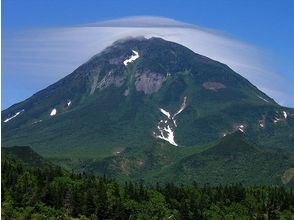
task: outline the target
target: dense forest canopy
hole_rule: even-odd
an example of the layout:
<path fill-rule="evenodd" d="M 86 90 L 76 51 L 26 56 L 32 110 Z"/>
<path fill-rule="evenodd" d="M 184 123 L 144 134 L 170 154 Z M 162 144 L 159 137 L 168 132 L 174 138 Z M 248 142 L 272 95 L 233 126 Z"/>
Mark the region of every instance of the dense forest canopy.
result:
<path fill-rule="evenodd" d="M 156 184 L 147 187 L 143 182 L 128 182 L 121 184 L 105 177 L 97 177 L 89 175 L 69 173 L 54 165 L 43 163 L 39 166 L 30 166 L 10 156 L 2 156 L 2 199 L 2 209 L 1 214 L 3 219 L 129 219 L 245 219 L 293 219 L 294 213 L 294 196 L 292 188 L 261 186 L 244 187 L 240 184 L 221 186 L 200 185 L 195 184 L 178 186 L 171 183 L 163 185 Z"/>

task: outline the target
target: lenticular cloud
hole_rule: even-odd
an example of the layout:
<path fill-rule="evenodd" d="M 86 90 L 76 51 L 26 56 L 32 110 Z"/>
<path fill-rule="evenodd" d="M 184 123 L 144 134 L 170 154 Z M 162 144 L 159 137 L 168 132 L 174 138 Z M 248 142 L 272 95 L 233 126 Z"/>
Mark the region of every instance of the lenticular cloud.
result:
<path fill-rule="evenodd" d="M 189 48 L 195 52 L 226 64 L 234 70 L 249 80 L 260 89 L 272 97 L 281 104 L 294 107 L 294 88 L 293 84 L 282 77 L 282 76 L 272 72 L 264 61 L 263 53 L 252 46 L 234 39 L 214 30 L 208 29 L 166 18 L 156 17 L 148 17 L 132 17 L 100 22 L 88 24 L 80 26 L 60 28 L 29 30 L 23 32 L 13 33 L 9 33 L 3 36 L 3 82 L 14 80 L 22 80 L 22 86 L 29 86 L 31 83 L 28 79 L 35 77 L 35 83 L 45 80 L 48 85 L 52 83 L 71 72 L 78 66 L 117 40 L 128 37 L 144 36 L 149 38 L 154 36 L 179 43 Z"/>

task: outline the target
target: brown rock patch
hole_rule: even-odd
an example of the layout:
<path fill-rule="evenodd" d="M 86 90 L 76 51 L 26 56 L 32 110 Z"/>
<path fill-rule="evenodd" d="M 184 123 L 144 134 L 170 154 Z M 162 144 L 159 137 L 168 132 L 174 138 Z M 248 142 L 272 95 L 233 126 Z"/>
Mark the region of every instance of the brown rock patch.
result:
<path fill-rule="evenodd" d="M 155 73 L 148 70 L 145 70 L 140 76 L 136 78 L 135 85 L 137 91 L 142 91 L 146 94 L 151 94 L 157 92 L 161 87 L 163 82 L 165 81 L 165 77 L 158 73 Z"/>
<path fill-rule="evenodd" d="M 289 183 L 292 179 L 293 177 L 294 179 L 294 168 L 288 168 L 290 169 L 286 170 L 282 177 L 282 182 L 285 184 Z"/>
<path fill-rule="evenodd" d="M 201 85 L 206 89 L 216 91 L 220 89 L 226 88 L 227 87 L 223 84 L 218 82 L 205 82 Z"/>

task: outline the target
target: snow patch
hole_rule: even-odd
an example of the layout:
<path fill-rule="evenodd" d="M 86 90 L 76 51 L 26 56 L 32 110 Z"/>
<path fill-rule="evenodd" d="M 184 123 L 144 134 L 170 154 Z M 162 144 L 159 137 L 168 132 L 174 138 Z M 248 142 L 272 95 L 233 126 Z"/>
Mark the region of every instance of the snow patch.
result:
<path fill-rule="evenodd" d="M 179 110 L 174 114 L 173 118 L 175 118 L 175 116 L 176 116 L 182 112 L 185 108 L 187 104 L 187 97 L 185 96 L 182 104 Z"/>
<path fill-rule="evenodd" d="M 154 132 L 153 133 L 156 138 L 159 138 L 164 140 L 175 146 L 179 146 L 178 145 L 175 141 L 175 137 L 174 130 L 177 126 L 176 122 L 175 117 L 176 116 L 182 112 L 185 108 L 187 104 L 187 97 L 185 96 L 180 108 L 176 113 L 172 115 L 172 114 L 165 110 L 161 108 L 158 109 L 169 119 L 167 120 L 162 120 L 162 119 L 158 122 L 157 127 L 158 131 Z"/>
<path fill-rule="evenodd" d="M 275 118 L 273 121 L 275 123 L 279 122 L 281 120 L 279 118 Z"/>
<path fill-rule="evenodd" d="M 242 132 L 243 133 L 245 133 L 245 125 L 241 124 L 240 124 L 236 126 L 236 129 Z"/>
<path fill-rule="evenodd" d="M 264 101 L 269 103 L 270 102 L 266 99 L 260 96 L 256 96 L 259 98 Z"/>
<path fill-rule="evenodd" d="M 67 103 L 67 107 L 69 107 L 71 105 L 71 101 L 70 99 Z"/>
<path fill-rule="evenodd" d="M 288 115 L 286 111 L 282 111 L 282 117 L 281 114 L 280 115 L 278 111 L 277 112 L 276 110 L 276 114 L 273 120 L 274 123 L 278 123 L 277 122 L 286 120 L 288 117 Z"/>
<path fill-rule="evenodd" d="M 242 132 L 243 133 L 244 133 L 244 129 L 243 129 L 239 127 L 239 129 L 238 130 Z"/>
<path fill-rule="evenodd" d="M 57 110 L 55 108 L 51 111 L 50 116 L 53 116 L 57 114 Z"/>
<path fill-rule="evenodd" d="M 286 112 L 287 111 L 283 111 L 284 118 L 287 119 L 287 115 L 288 116 Z"/>
<path fill-rule="evenodd" d="M 170 113 L 167 111 L 161 108 L 160 107 L 160 111 L 170 119 L 171 117 Z"/>
<path fill-rule="evenodd" d="M 12 119 L 16 117 L 23 112 L 24 112 L 24 109 L 22 109 L 22 110 L 16 113 L 12 116 L 11 117 L 4 120 L 3 122 L 6 123 Z"/>
<path fill-rule="evenodd" d="M 125 66 L 129 65 L 127 64 L 132 62 L 139 58 L 139 55 L 137 51 L 133 50 L 132 49 L 133 54 L 132 55 L 129 59 L 127 59 L 123 62 Z"/>
<path fill-rule="evenodd" d="M 259 126 L 260 128 L 264 128 L 265 126 L 265 119 L 264 118 L 260 120 L 259 121 Z"/>
<path fill-rule="evenodd" d="M 159 127 L 160 133 L 160 135 L 156 135 L 156 137 L 164 140 L 169 142 L 171 144 L 175 146 L 179 146 L 178 145 L 174 140 L 174 132 L 170 127 L 168 124 L 167 127 L 163 127 L 161 130 Z M 165 135 L 164 133 L 165 130 Z"/>

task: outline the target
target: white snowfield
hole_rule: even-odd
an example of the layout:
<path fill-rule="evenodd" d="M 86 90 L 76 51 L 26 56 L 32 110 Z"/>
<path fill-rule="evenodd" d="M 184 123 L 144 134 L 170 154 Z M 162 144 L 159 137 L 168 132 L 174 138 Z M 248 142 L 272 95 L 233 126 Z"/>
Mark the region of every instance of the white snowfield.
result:
<path fill-rule="evenodd" d="M 12 119 L 16 117 L 23 112 L 24 112 L 24 109 L 22 109 L 22 110 L 16 113 L 12 116 L 11 117 L 4 120 L 3 122 L 6 123 Z"/>
<path fill-rule="evenodd" d="M 160 135 L 157 135 L 156 137 L 164 140 L 169 142 L 171 144 L 175 146 L 179 146 L 178 145 L 174 140 L 174 133 L 172 129 L 171 129 L 169 125 L 166 126 L 168 127 L 163 127 L 162 131 L 160 128 Z M 166 133 L 166 135 L 164 135 L 164 130 Z"/>
<path fill-rule="evenodd" d="M 139 53 L 137 51 L 133 50 L 132 49 L 133 55 L 128 59 L 127 59 L 123 62 L 125 66 L 129 65 L 127 64 L 132 62 L 139 58 Z"/>
<path fill-rule="evenodd" d="M 245 131 L 245 126 L 242 124 L 238 126 L 238 130 L 242 132 L 243 134 Z"/>
<path fill-rule="evenodd" d="M 67 103 L 67 107 L 69 107 L 71 105 L 71 101 L 70 99 Z"/>
<path fill-rule="evenodd" d="M 50 116 L 53 116 L 57 114 L 57 110 L 55 108 L 51 111 Z"/>
<path fill-rule="evenodd" d="M 160 107 L 160 111 L 170 119 L 171 117 L 170 113 L 167 111 L 161 108 Z"/>
<path fill-rule="evenodd" d="M 244 133 L 244 129 L 240 128 L 238 130 L 242 132 L 243 133 Z"/>
<path fill-rule="evenodd" d="M 175 135 L 174 130 L 177 126 L 176 122 L 175 117 L 182 112 L 185 108 L 187 104 L 187 97 L 185 96 L 182 104 L 181 105 L 180 109 L 174 114 L 173 115 L 167 111 L 161 108 L 158 109 L 170 120 L 160 120 L 160 121 L 157 126 L 157 128 L 160 134 L 159 135 L 154 132 L 154 134 L 156 137 L 166 141 L 175 146 L 178 146 L 174 139 L 175 139 Z"/>
<path fill-rule="evenodd" d="M 287 111 L 283 111 L 284 118 L 287 119 L 287 115 L 288 116 L 286 112 Z"/>

